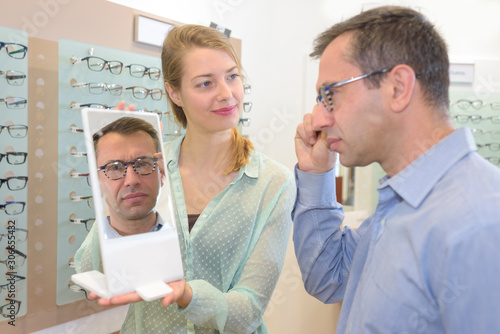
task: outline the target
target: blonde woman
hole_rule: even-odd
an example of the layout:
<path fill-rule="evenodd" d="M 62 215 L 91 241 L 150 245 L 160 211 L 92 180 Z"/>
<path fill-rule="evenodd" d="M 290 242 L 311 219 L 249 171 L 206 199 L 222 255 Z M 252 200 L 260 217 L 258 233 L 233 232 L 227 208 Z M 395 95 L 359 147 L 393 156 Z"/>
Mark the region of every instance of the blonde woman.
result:
<path fill-rule="evenodd" d="M 185 135 L 165 144 L 166 164 L 176 208 L 177 222 L 186 279 L 168 284 L 175 290 L 161 301 L 145 302 L 135 293 L 115 297 L 110 300 L 100 299 L 100 305 L 131 304 L 121 333 L 268 333 L 262 317 L 278 280 L 284 260 L 291 228 L 291 213 L 295 197 L 295 185 L 291 171 L 255 150 L 251 142 L 241 136 L 236 127 L 242 111 L 244 95 L 241 64 L 227 37 L 213 28 L 193 25 L 186 25 L 172 29 L 165 39 L 162 54 L 162 64 L 167 96 L 177 122 L 185 128 Z"/>

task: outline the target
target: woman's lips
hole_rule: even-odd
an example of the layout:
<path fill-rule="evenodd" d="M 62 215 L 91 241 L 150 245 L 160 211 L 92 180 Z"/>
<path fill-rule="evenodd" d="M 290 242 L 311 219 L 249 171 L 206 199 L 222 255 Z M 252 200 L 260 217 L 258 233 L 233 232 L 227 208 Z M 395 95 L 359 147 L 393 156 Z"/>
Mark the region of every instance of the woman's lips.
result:
<path fill-rule="evenodd" d="M 224 108 L 216 109 L 218 110 L 213 110 L 212 112 L 218 115 L 227 116 L 227 115 L 231 115 L 235 112 L 236 108 L 236 106 L 234 105 L 229 107 Z"/>

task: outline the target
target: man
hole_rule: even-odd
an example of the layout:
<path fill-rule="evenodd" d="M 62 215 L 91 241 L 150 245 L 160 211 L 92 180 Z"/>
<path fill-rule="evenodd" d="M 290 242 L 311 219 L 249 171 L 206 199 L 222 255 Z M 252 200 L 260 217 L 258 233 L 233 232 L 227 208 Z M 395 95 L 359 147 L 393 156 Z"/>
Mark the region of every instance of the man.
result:
<path fill-rule="evenodd" d="M 108 222 L 105 226 L 106 237 L 111 238 L 160 230 L 164 225 L 170 227 L 157 212 L 155 208 L 163 181 L 164 173 L 159 166 L 160 160 L 156 157 L 161 150 L 161 143 L 157 136 L 157 132 L 151 124 L 139 118 L 129 117 L 122 117 L 104 127 L 93 136 L 99 180 L 102 196 L 107 205 Z M 96 227 L 95 225 L 75 255 L 76 272 L 81 272 L 101 267 L 100 258 L 91 254 L 100 254 Z"/>
<path fill-rule="evenodd" d="M 298 163 L 296 174 L 298 193 L 294 213 L 294 243 L 306 290 L 324 303 L 343 302 L 336 333 L 500 333 L 500 290 L 497 286 L 500 270 L 500 170 L 478 155 L 471 133 L 467 128 L 455 130 L 450 121 L 448 108 L 449 64 L 445 42 L 425 17 L 410 9 L 399 7 L 381 7 L 364 12 L 327 30 L 316 39 L 313 57 L 320 57 L 318 83 L 318 104 L 298 127 L 295 140 Z M 343 218 L 342 206 L 336 203 L 333 172 L 336 151 L 343 166 L 365 166 L 374 162 L 379 163 L 387 175 L 380 180 L 378 205 L 374 213 L 356 230 L 340 228 Z"/>
<path fill-rule="evenodd" d="M 100 185 L 102 193 L 109 210 L 109 225 L 106 225 L 106 236 L 113 237 L 136 234 L 157 230 L 163 225 L 155 209 L 160 189 L 163 183 L 164 172 L 158 167 L 158 159 L 153 156 L 161 151 L 161 145 L 156 132 L 152 125 L 142 119 L 131 117 L 122 117 L 106 126 L 93 136 Z"/>

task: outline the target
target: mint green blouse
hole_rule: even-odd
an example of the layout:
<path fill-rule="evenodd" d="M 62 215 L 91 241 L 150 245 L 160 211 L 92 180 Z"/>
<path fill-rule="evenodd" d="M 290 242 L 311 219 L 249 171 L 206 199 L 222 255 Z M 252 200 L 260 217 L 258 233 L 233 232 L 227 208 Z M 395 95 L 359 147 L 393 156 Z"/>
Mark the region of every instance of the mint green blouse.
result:
<path fill-rule="evenodd" d="M 296 193 L 294 179 L 290 170 L 259 152 L 252 152 L 248 165 L 242 167 L 232 183 L 210 201 L 199 217 L 191 232 L 188 231 L 188 221 L 178 160 L 182 137 L 165 144 L 167 170 L 169 174 L 176 212 L 177 226 L 186 280 L 193 290 L 193 299 L 185 310 L 175 304 L 163 308 L 160 300 L 131 304 L 121 333 L 268 333 L 262 317 L 277 283 L 284 261 L 291 228 L 291 213 Z M 77 272 L 100 268 L 98 236 L 97 229 L 93 229 L 78 251 L 75 260 Z M 200 189 L 209 188 L 211 184 L 203 184 Z"/>

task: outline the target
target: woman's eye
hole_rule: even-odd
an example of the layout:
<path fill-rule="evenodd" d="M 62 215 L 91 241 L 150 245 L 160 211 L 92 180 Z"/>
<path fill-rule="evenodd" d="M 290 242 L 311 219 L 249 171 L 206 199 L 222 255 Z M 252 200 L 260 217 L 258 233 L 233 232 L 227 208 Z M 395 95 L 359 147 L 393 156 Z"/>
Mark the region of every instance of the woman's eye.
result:
<path fill-rule="evenodd" d="M 236 73 L 229 76 L 229 78 L 233 80 L 237 78 L 238 76 L 239 78 L 239 74 Z"/>
<path fill-rule="evenodd" d="M 207 81 L 200 83 L 196 86 L 199 87 L 206 87 L 210 86 L 211 82 L 210 81 Z"/>

